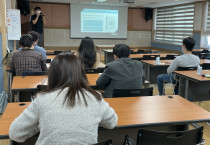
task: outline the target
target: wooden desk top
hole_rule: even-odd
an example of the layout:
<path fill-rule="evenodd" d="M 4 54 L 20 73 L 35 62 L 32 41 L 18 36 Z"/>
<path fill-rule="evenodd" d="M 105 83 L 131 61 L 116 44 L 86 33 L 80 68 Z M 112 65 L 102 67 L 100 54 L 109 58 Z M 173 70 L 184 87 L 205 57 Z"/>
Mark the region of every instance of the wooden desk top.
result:
<path fill-rule="evenodd" d="M 47 59 L 54 59 L 56 56 L 57 55 L 47 55 Z"/>
<path fill-rule="evenodd" d="M 194 49 L 191 51 L 203 51 L 203 49 Z"/>
<path fill-rule="evenodd" d="M 170 53 L 162 54 L 164 53 L 153 53 L 149 54 L 131 54 L 130 57 L 131 58 L 142 58 L 143 56 L 144 55 L 160 55 L 160 57 L 166 57 L 166 55 L 177 55 L 179 54 L 172 53 L 168 54 Z"/>
<path fill-rule="evenodd" d="M 116 45 L 96 45 L 97 48 L 112 48 Z M 138 46 L 133 45 L 129 45 L 129 46 L 131 49 L 134 48 L 138 48 Z"/>
<path fill-rule="evenodd" d="M 210 81 L 210 78 L 208 78 L 197 75 L 197 70 L 192 70 L 190 71 L 174 71 L 175 74 L 183 77 L 188 78 L 195 81 Z M 210 75 L 210 70 L 202 70 L 202 74 L 206 74 Z"/>
<path fill-rule="evenodd" d="M 118 98 L 107 98 L 105 99 L 116 112 L 118 116 L 118 122 L 117 126 L 120 127 L 144 126 L 165 125 L 185 123 L 200 122 L 210 121 L 210 114 L 209 112 L 190 102 L 179 96 L 172 96 L 175 98 L 169 98 L 166 96 L 148 96 L 146 97 L 140 97 Z M 20 115 L 23 111 L 30 103 L 28 101 L 26 106 L 19 106 L 20 103 L 9 103 L 0 121 L 0 135 L 4 135 L 8 136 L 10 124 L 12 123 L 14 119 Z"/>
<path fill-rule="evenodd" d="M 169 66 L 173 60 L 160 60 L 160 64 L 156 64 L 156 60 L 141 60 L 141 62 L 152 66 Z"/>
<path fill-rule="evenodd" d="M 36 89 L 38 85 L 47 85 L 48 81 L 48 76 L 44 75 L 42 76 L 28 76 L 24 77 L 20 76 L 14 76 L 12 85 L 11 90 L 14 91 L 23 90 L 27 90 Z M 99 75 L 100 74 L 87 74 L 87 77 L 90 85 L 92 86 L 96 85 L 96 80 L 98 79 Z"/>
<path fill-rule="evenodd" d="M 71 51 L 72 53 L 76 53 L 78 51 L 74 50 L 46 50 L 47 53 L 54 53 L 56 51 L 65 51 L 63 52 L 67 51 Z"/>

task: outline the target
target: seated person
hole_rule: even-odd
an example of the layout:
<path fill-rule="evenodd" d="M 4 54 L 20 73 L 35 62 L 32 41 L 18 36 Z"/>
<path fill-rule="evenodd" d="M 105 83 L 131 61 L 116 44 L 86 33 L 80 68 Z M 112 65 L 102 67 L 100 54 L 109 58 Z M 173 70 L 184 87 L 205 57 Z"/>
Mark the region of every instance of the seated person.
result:
<path fill-rule="evenodd" d="M 34 51 L 33 39 L 31 35 L 27 34 L 21 37 L 19 43 L 21 45 L 22 49 L 22 51 L 14 52 L 14 53 L 11 59 L 10 66 L 11 71 L 13 71 L 15 72 L 17 76 L 19 76 L 23 75 L 24 72 L 39 72 L 46 71 L 47 69 L 45 60 L 43 55 L 39 52 Z"/>
<path fill-rule="evenodd" d="M 81 61 L 84 66 L 85 69 L 96 69 L 98 67 L 102 67 L 106 65 L 101 65 L 100 62 L 100 55 L 97 53 L 96 52 L 94 43 L 92 39 L 93 38 L 87 37 L 86 37 L 81 41 L 78 51 L 78 57 Z"/>
<path fill-rule="evenodd" d="M 195 45 L 195 41 L 192 37 L 188 37 L 184 39 L 183 40 L 182 50 L 184 54 L 180 56 L 177 56 L 172 62 L 168 68 L 167 71 L 168 74 L 164 74 L 158 75 L 157 80 L 159 95 L 164 95 L 163 92 L 163 83 L 164 81 L 173 83 L 174 84 L 176 83 L 176 79 L 175 81 L 173 73 L 179 67 L 196 67 L 200 65 L 200 61 L 199 57 L 196 56 L 192 54 L 192 51 Z M 175 94 L 178 94 L 178 85 L 176 84 L 174 91 Z"/>
<path fill-rule="evenodd" d="M 100 94 L 92 89 L 88 85 L 88 81 L 84 70 L 79 59 L 75 55 L 68 53 L 61 53 L 55 57 L 51 64 L 48 76 L 48 84 L 47 88 L 37 95 L 33 102 L 29 105 L 19 117 L 14 120 L 10 127 L 9 131 L 9 135 L 10 139 L 19 142 L 24 142 L 28 138 L 40 132 L 36 145 L 88 145 L 97 143 L 98 133 L 98 126 L 110 129 L 114 128 L 117 124 L 118 118 L 114 110 L 110 107 L 108 103 L 104 101 Z"/>
<path fill-rule="evenodd" d="M 36 51 L 42 53 L 43 57 L 44 55 L 45 61 L 47 59 L 46 52 L 46 50 L 44 48 L 37 45 L 39 40 L 39 33 L 38 33 L 34 31 L 31 31 L 27 33 L 30 34 L 32 36 L 34 44 L 34 51 Z M 23 48 L 19 48 L 18 51 L 21 51 L 22 49 Z"/>
<path fill-rule="evenodd" d="M 133 59 L 129 58 L 131 52 L 129 47 L 125 44 L 117 44 L 113 49 L 114 59 L 115 61 L 108 63 L 105 69 L 104 73 L 101 74 L 96 83 L 97 87 L 101 88 L 105 88 L 105 92 L 104 96 L 110 99 L 113 95 L 113 90 L 116 89 L 141 89 L 143 84 L 145 80 L 145 74 L 143 68 L 143 66 L 141 62 L 136 60 L 131 60 Z"/>

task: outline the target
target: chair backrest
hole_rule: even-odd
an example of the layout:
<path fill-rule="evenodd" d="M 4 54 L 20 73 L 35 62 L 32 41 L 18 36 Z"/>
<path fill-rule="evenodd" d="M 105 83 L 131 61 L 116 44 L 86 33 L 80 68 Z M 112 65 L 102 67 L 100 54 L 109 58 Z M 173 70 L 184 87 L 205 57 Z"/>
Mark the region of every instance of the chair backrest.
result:
<path fill-rule="evenodd" d="M 201 53 L 201 59 L 210 59 L 210 53 Z"/>
<path fill-rule="evenodd" d="M 210 70 L 210 63 L 204 63 L 201 65 L 203 70 Z"/>
<path fill-rule="evenodd" d="M 179 67 L 178 66 L 177 71 L 182 71 L 193 70 L 197 70 L 197 67 Z"/>
<path fill-rule="evenodd" d="M 145 96 L 152 96 L 153 94 L 153 88 L 151 87 L 152 88 L 137 89 L 129 89 L 131 90 L 125 89 L 114 89 L 113 92 L 113 98 L 116 97 L 130 97 Z"/>
<path fill-rule="evenodd" d="M 160 57 L 160 55 L 143 55 L 142 61 L 143 60 L 154 60 L 158 57 Z"/>
<path fill-rule="evenodd" d="M 22 76 L 34 76 L 47 75 L 49 73 L 44 71 L 43 71 L 41 72 L 23 72 Z"/>
<path fill-rule="evenodd" d="M 204 50 L 200 53 L 210 53 L 210 50 L 206 49 L 202 49 Z"/>
<path fill-rule="evenodd" d="M 199 57 L 200 59 L 201 57 L 201 51 L 192 51 L 192 55 L 193 54 Z"/>
<path fill-rule="evenodd" d="M 108 140 L 105 140 L 96 144 L 93 145 L 112 145 L 112 140 L 110 139 L 106 139 Z"/>
<path fill-rule="evenodd" d="M 137 54 L 145 54 L 145 51 L 143 50 L 138 50 Z"/>
<path fill-rule="evenodd" d="M 164 58 L 167 60 L 173 60 L 178 56 L 176 55 L 168 55 Z"/>
<path fill-rule="evenodd" d="M 87 69 L 85 70 L 86 74 L 97 73 L 103 73 L 105 68 L 98 68 L 96 69 Z"/>
<path fill-rule="evenodd" d="M 54 55 L 57 55 L 65 51 L 54 51 Z"/>
<path fill-rule="evenodd" d="M 37 88 L 37 92 L 44 90 L 47 88 L 47 85 L 38 85 Z"/>
<path fill-rule="evenodd" d="M 46 63 L 51 63 L 53 61 L 50 59 L 46 59 Z"/>
<path fill-rule="evenodd" d="M 139 130 L 137 137 L 137 145 L 196 145 L 203 142 L 203 128 L 202 126 L 191 130 L 181 131 L 172 131 L 174 132 L 166 131 L 154 131 L 143 129 Z"/>
<path fill-rule="evenodd" d="M 130 50 L 130 54 L 134 54 L 134 51 L 132 50 Z"/>

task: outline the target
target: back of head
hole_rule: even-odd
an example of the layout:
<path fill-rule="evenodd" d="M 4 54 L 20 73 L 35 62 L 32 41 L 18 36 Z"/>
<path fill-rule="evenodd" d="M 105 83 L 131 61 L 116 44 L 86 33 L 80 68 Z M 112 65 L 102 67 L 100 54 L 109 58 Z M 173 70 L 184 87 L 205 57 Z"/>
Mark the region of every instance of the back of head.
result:
<path fill-rule="evenodd" d="M 66 101 L 68 102 L 70 106 L 74 106 L 75 102 L 76 94 L 78 94 L 78 92 L 81 92 L 84 99 L 85 101 L 85 96 L 83 92 L 84 91 L 83 89 L 87 90 L 93 94 L 97 99 L 101 99 L 100 95 L 95 91 L 88 87 L 88 81 L 84 70 L 82 66 L 81 67 L 81 63 L 78 58 L 74 55 L 70 53 L 61 53 L 54 58 L 51 64 L 48 76 L 48 86 L 46 92 L 49 92 L 54 91 L 60 89 L 62 90 L 66 88 L 69 88 L 65 98 L 65 99 L 64 103 Z"/>
<path fill-rule="evenodd" d="M 183 40 L 183 45 L 185 46 L 188 51 L 192 51 L 195 45 L 195 41 L 192 37 L 188 37 L 184 39 Z"/>
<path fill-rule="evenodd" d="M 23 35 L 20 39 L 19 43 L 22 48 L 24 49 L 31 48 L 31 47 L 33 43 L 33 39 L 31 35 L 30 34 L 27 34 Z"/>
<path fill-rule="evenodd" d="M 88 37 L 85 37 L 81 42 L 78 50 L 79 56 L 80 59 L 83 64 L 84 64 L 85 68 L 92 68 L 94 65 L 96 61 L 96 55 L 95 46 L 93 41 L 92 38 Z"/>
<path fill-rule="evenodd" d="M 126 58 L 130 56 L 130 52 L 131 50 L 129 46 L 125 44 L 116 44 L 114 48 L 113 49 L 113 54 L 117 56 L 118 58 L 122 58 L 122 57 Z"/>
<path fill-rule="evenodd" d="M 39 38 L 39 33 L 38 33 L 34 31 L 31 31 L 26 34 L 30 34 L 32 36 L 33 40 L 33 42 L 36 42 Z"/>

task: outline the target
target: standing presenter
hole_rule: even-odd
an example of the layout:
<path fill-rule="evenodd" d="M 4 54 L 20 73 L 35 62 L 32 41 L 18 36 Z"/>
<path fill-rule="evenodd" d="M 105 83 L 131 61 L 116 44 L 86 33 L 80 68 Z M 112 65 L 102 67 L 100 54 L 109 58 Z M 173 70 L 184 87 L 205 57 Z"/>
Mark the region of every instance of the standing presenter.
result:
<path fill-rule="evenodd" d="M 34 10 L 34 16 L 33 14 L 31 18 L 32 26 L 32 30 L 39 33 L 40 37 L 39 35 L 39 39 L 38 46 L 40 46 L 44 47 L 44 40 L 43 25 L 47 24 L 46 23 L 45 18 L 45 16 L 42 12 L 40 7 L 35 7 Z"/>

